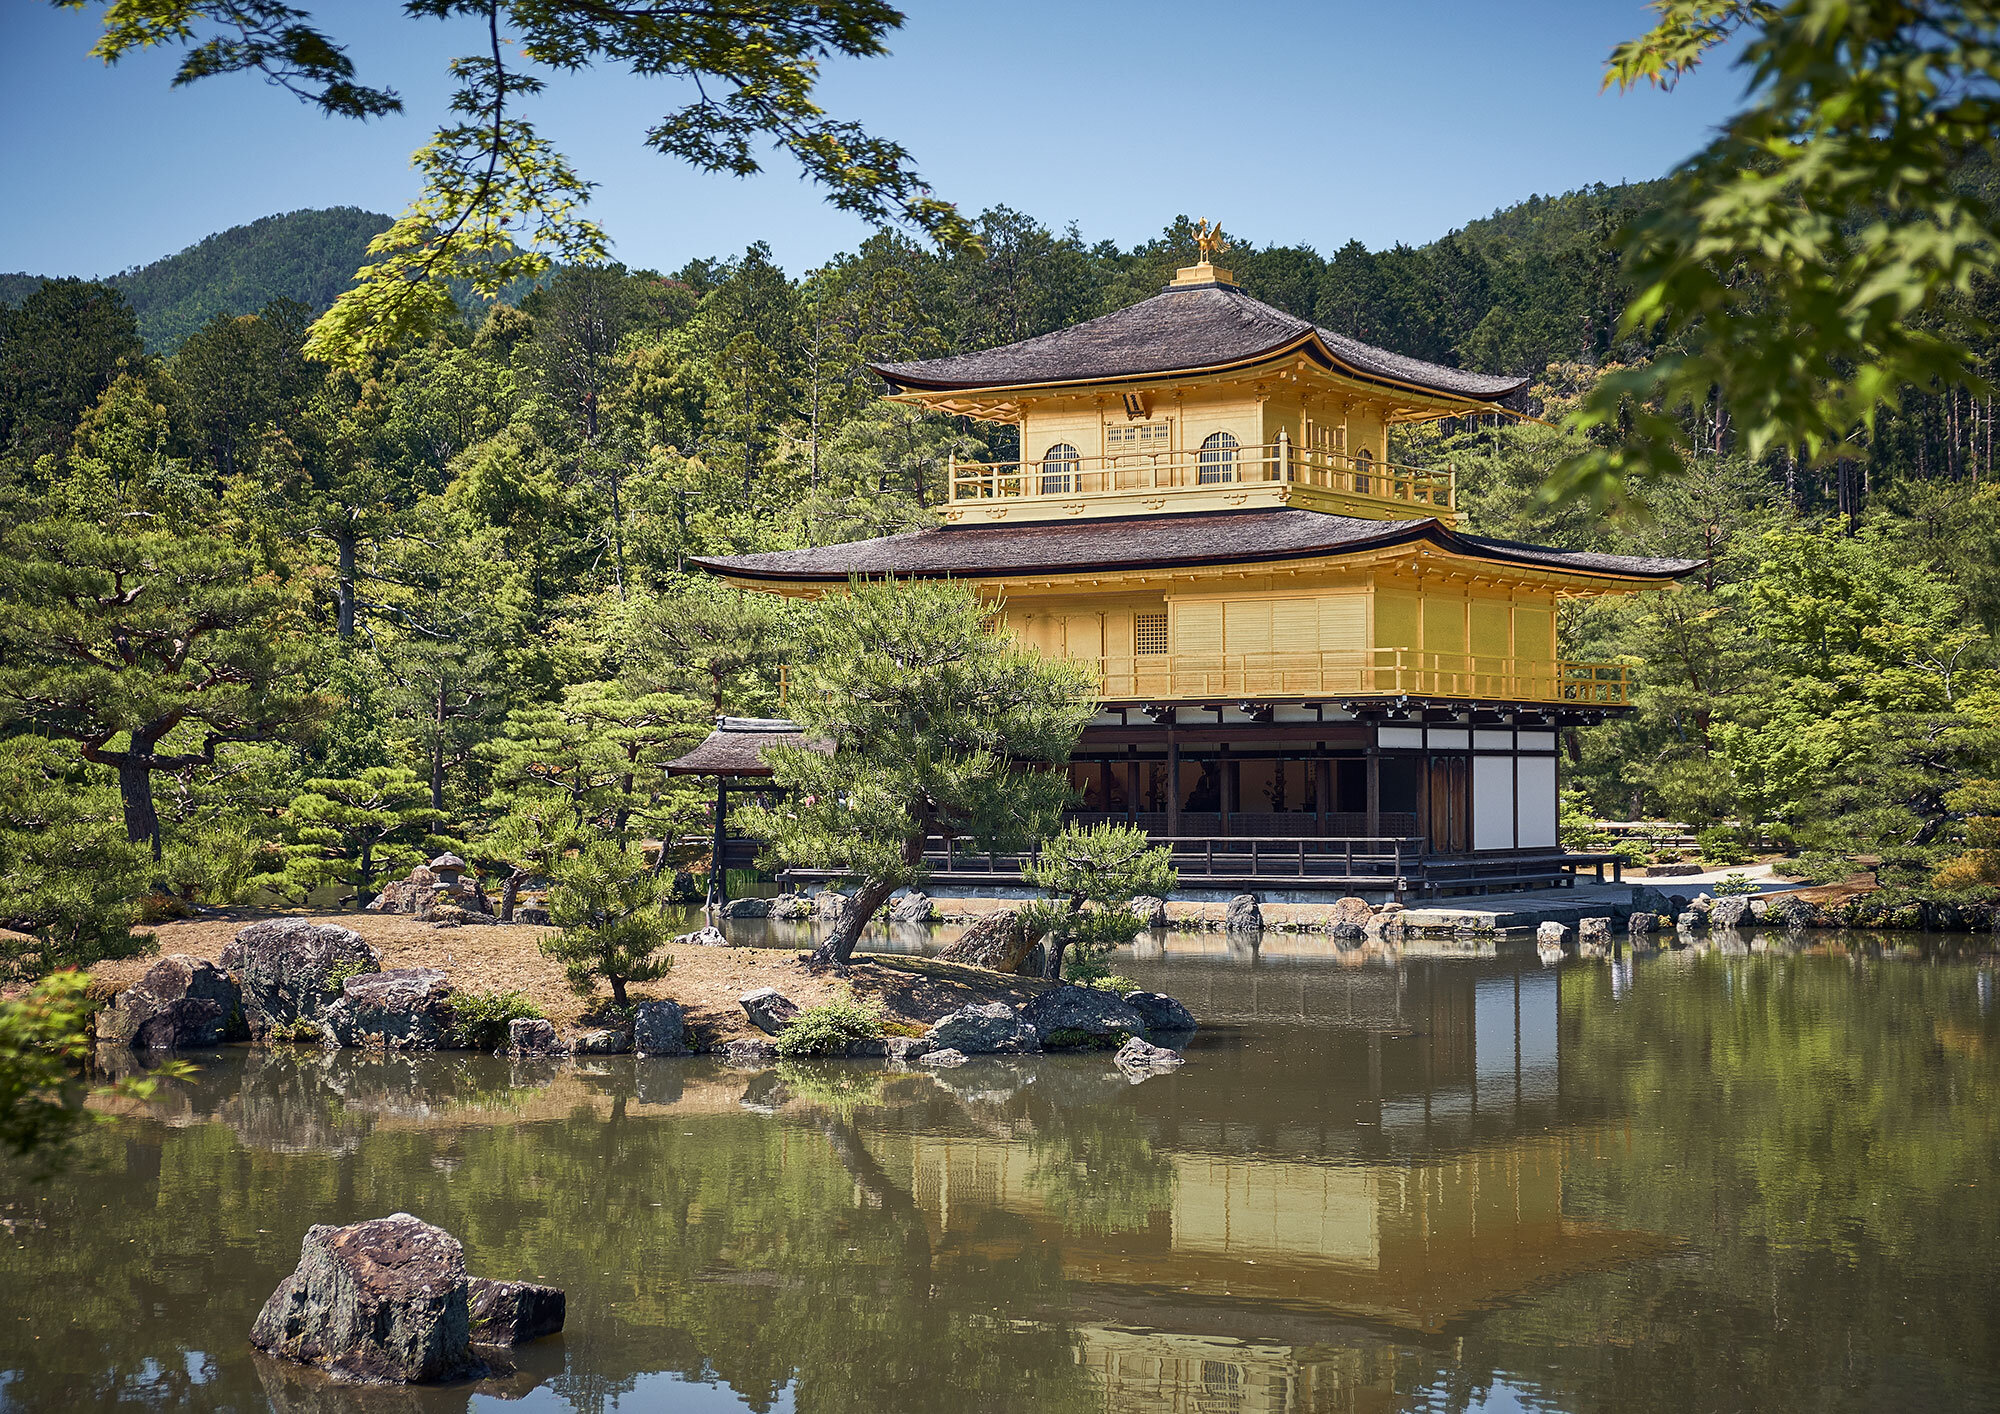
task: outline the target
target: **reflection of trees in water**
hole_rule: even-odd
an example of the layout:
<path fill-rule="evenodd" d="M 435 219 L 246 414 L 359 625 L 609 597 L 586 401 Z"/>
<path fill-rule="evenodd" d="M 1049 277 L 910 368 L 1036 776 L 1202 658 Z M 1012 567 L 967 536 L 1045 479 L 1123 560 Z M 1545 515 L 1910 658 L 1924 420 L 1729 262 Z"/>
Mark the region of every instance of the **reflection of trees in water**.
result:
<path fill-rule="evenodd" d="M 1567 1099 L 1624 1117 L 1622 1143 L 1607 1153 L 1595 1138 L 1577 1138 L 1565 1185 L 1564 1213 L 1668 1234 L 1687 1243 L 1682 1256 L 1573 1281 L 1487 1321 L 1467 1339 L 1467 1357 L 1534 1377 L 1563 1405 L 1668 1412 L 1710 1406 L 1782 1411 L 1871 1410 L 1899 1402 L 1938 1409 L 2000 1406 L 2000 1299 L 1991 1277 L 2000 1242 L 2000 1206 L 1990 1195 L 2000 1168 L 2000 1017 L 1981 1013 L 1973 969 L 1820 957 L 1740 958 L 1713 955 L 1642 964 L 1615 1001 L 1606 969 L 1565 969 L 1561 1004 Z"/>
<path fill-rule="evenodd" d="M 1127 1107 L 1097 1105 L 1074 1110 L 1053 1107 L 1038 1123 L 1031 1140 L 1033 1165 L 1025 1180 L 1069 1235 L 1111 1235 L 1149 1227 L 1155 1215 L 1171 1210 L 1176 1175 L 1168 1157 L 1155 1152 L 1138 1113 Z"/>

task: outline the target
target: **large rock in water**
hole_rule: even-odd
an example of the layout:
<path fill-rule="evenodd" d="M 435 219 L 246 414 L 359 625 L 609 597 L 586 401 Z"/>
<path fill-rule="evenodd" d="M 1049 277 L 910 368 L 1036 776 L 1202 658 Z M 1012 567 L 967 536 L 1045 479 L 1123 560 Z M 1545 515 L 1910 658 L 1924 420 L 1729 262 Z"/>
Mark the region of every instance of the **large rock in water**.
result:
<path fill-rule="evenodd" d="M 212 963 L 190 955 L 175 954 L 157 961 L 137 984 L 118 995 L 96 1015 L 98 1041 L 127 1045 L 139 1050 L 167 1050 L 212 1046 L 245 1034 L 241 993 L 236 981 Z"/>
<path fill-rule="evenodd" d="M 471 1349 L 467 1281 L 461 1244 L 447 1233 L 404 1212 L 346 1227 L 314 1226 L 306 1233 L 297 1269 L 280 1284 L 258 1316 L 249 1339 L 270 1354 L 318 1366 L 348 1378 L 388 1383 L 415 1383 L 455 1379 L 471 1373 L 479 1364 Z"/>
<path fill-rule="evenodd" d="M 1258 899 L 1254 895 L 1242 894 L 1231 898 L 1228 903 L 1225 926 L 1228 931 L 1261 931 L 1264 926 Z"/>
<path fill-rule="evenodd" d="M 477 1344 L 513 1346 L 562 1331 L 566 1317 L 566 1294 L 560 1289 L 544 1285 L 468 1277 L 467 1290 L 471 1340 Z"/>
<path fill-rule="evenodd" d="M 1093 987 L 1062 985 L 1039 994 L 1025 1004 L 1018 1015 L 1033 1028 L 1043 1049 L 1078 1049 L 1115 1046 L 1147 1029 L 1143 1014 L 1116 994 Z"/>
<path fill-rule="evenodd" d="M 931 919 L 933 911 L 932 901 L 927 895 L 913 890 L 891 904 L 888 911 L 889 922 L 901 924 L 927 924 Z"/>
<path fill-rule="evenodd" d="M 1197 1029 L 1197 1021 L 1184 1005 L 1171 996 L 1157 992 L 1135 991 L 1124 995 L 1123 1000 L 1141 1016 L 1148 1032 L 1173 1033 L 1190 1033 Z"/>
<path fill-rule="evenodd" d="M 234 975 L 241 990 L 243 1010 L 251 1036 L 261 1040 L 274 1029 L 301 1019 L 319 1021 L 341 996 L 341 989 L 333 977 L 380 971 L 379 954 L 352 929 L 295 918 L 262 921 L 246 927 L 221 951 L 220 966 Z"/>
<path fill-rule="evenodd" d="M 964 1006 L 944 1016 L 929 1029 L 927 1036 L 939 1051 L 954 1050 L 966 1055 L 1003 1053 L 1012 1054 L 1037 1052 L 1041 1047 L 1037 1028 L 1002 1001 Z"/>
<path fill-rule="evenodd" d="M 482 1364 L 472 1344 L 514 1345 L 562 1330 L 566 1314 L 566 1295 L 556 1287 L 467 1277 L 461 1243 L 447 1233 L 404 1212 L 346 1227 L 314 1226 L 306 1234 L 297 1268 L 281 1282 L 259 1315 L 251 1333 L 251 1344 L 273 1355 L 320 1367 L 344 1378 L 382 1383 L 423 1383 L 456 1379 L 478 1372 Z"/>
<path fill-rule="evenodd" d="M 1005 973 L 1017 973 L 1040 939 L 1024 927 L 1019 909 L 1007 909 L 990 914 L 970 926 L 958 939 L 941 950 L 936 956 L 939 961 L 963 963 Z"/>
<path fill-rule="evenodd" d="M 454 1020 L 451 1009 L 451 989 L 446 973 L 435 969 L 413 968 L 359 974 L 345 979 L 340 1000 L 328 1009 L 321 1024 L 338 1045 L 345 1047 L 378 1047 L 404 1051 L 433 1051 L 447 1044 Z"/>

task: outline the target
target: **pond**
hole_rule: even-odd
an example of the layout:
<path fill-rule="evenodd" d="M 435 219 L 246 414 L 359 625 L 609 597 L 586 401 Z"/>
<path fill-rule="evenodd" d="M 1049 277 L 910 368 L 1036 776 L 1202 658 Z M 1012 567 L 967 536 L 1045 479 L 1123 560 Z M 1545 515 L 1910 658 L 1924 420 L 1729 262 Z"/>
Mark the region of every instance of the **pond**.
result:
<path fill-rule="evenodd" d="M 1120 969 L 1184 999 L 1206 1022 L 1180 1071 L 1131 1085 L 1101 1056 L 983 1061 L 937 1075 L 856 1062 L 737 1071 L 702 1060 L 518 1064 L 498 1059 L 217 1052 L 151 1111 L 94 1128 L 68 1171 L 40 1187 L 0 1172 L 0 1408 L 262 1410 L 1183 1411 L 1995 1409 L 2000 1401 L 2000 1035 L 1992 940 L 1846 940 L 1789 953 L 1684 952 L 1548 969 L 1530 957 L 1356 965 L 1305 938 L 1236 951 L 1197 936 L 1121 960 Z M 296 1260 L 303 1228 L 402 1209 L 463 1238 L 474 1273 L 555 1282 L 570 1296 L 566 1334 L 518 1351 L 520 1372 L 501 1382 L 424 1392 L 336 1389 L 254 1355 L 244 1337 L 260 1304 Z"/>

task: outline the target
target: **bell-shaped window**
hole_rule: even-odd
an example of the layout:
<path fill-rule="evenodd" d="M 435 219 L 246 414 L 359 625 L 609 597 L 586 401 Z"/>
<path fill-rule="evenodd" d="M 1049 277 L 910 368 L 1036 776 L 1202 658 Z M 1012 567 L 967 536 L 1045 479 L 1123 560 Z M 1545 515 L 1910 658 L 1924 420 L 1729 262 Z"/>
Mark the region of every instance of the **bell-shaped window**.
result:
<path fill-rule="evenodd" d="M 1042 495 L 1067 495 L 1078 488 L 1078 465 L 1080 457 L 1076 447 L 1065 443 L 1058 443 L 1048 448 L 1041 462 L 1040 490 Z"/>
<path fill-rule="evenodd" d="M 1230 482 L 1236 480 L 1235 465 L 1238 441 L 1230 432 L 1220 431 L 1208 436 L 1201 445 L 1198 456 L 1198 484 L 1212 484 Z"/>

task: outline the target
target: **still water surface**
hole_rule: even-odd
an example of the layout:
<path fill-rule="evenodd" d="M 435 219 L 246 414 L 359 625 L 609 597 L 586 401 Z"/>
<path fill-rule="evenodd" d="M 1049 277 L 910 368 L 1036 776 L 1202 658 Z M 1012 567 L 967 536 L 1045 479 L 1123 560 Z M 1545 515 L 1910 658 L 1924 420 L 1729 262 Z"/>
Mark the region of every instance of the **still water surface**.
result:
<path fill-rule="evenodd" d="M 483 1058 L 219 1053 L 148 1115 L 94 1130 L 71 1170 L 40 1188 L 0 1171 L 0 1408 L 267 1410 L 1085 1411 L 1846 1410 L 2000 1408 L 2000 1048 L 1993 953 L 1976 944 L 1743 956 L 1691 952 L 1545 971 L 1532 958 L 1353 966 L 1299 941 L 1232 955 L 1213 940 L 1187 940 L 1121 967 L 1182 998 L 1207 1022 L 1181 1071 L 1131 1086 L 1101 1057 L 980 1062 L 936 1076 L 856 1062 L 744 1072 L 698 1061 L 608 1060 L 576 1068 Z M 348 1222 L 403 1208 L 460 1235 L 475 1273 L 552 1281 L 569 1292 L 569 1331 L 523 1351 L 512 1379 L 442 1392 L 341 1390 L 253 1355 L 244 1335 L 312 1222 Z"/>

